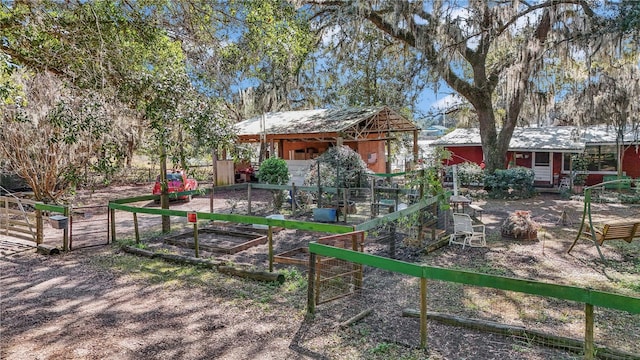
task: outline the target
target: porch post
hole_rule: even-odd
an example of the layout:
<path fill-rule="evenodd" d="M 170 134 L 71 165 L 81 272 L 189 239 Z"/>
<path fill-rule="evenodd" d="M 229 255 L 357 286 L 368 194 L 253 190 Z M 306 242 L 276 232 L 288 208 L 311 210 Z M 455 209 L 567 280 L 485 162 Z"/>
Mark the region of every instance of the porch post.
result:
<path fill-rule="evenodd" d="M 414 170 L 416 166 L 419 154 L 418 137 L 418 131 L 417 129 L 413 131 L 413 158 L 412 165 L 410 170 Z"/>

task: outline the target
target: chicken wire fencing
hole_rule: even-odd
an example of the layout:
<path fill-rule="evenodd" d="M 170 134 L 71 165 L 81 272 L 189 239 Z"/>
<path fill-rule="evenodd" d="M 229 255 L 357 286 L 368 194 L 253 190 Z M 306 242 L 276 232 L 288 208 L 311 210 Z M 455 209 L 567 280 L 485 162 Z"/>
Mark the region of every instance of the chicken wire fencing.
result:
<path fill-rule="evenodd" d="M 640 352 L 640 314 L 591 305 L 594 317 L 593 336 L 595 344 L 590 358 L 585 352 L 585 340 L 588 329 L 584 303 L 545 296 L 531 295 L 520 292 L 439 280 L 425 279 L 401 273 L 403 264 L 398 264 L 401 272 L 383 269 L 386 262 L 394 260 L 377 257 L 372 260 L 381 264 L 382 268 L 315 254 L 312 246 L 310 258 L 317 264 L 312 272 L 309 301 L 314 300 L 313 304 L 309 303 L 313 318 L 298 335 L 294 345 L 323 357 L 332 358 L 337 355 L 326 343 L 340 341 L 342 351 L 367 343 L 372 354 L 395 356 L 421 350 L 434 359 L 466 358 L 471 359 L 580 359 L 585 358 L 622 359 L 638 359 Z M 426 338 L 422 338 L 420 313 L 423 281 L 426 285 Z M 352 256 L 357 260 L 369 255 L 361 253 Z M 638 298 L 629 298 L 637 309 Z"/>

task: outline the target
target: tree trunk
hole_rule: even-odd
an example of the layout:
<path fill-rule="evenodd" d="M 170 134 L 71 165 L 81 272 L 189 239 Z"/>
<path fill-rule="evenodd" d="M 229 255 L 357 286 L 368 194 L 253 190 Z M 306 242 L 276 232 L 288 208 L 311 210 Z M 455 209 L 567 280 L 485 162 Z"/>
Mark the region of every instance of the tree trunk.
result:
<path fill-rule="evenodd" d="M 161 193 L 161 197 L 160 197 L 162 209 L 169 209 L 168 185 L 167 180 L 167 158 L 165 145 L 161 143 L 160 150 L 160 171 Z M 162 215 L 162 232 L 166 233 L 170 232 L 170 216 L 166 215 Z"/>
<path fill-rule="evenodd" d="M 492 174 L 497 169 L 502 169 L 505 165 L 507 147 L 503 145 L 499 144 L 497 131 L 495 121 L 495 117 L 491 103 L 485 103 L 487 104 L 476 105 L 476 110 L 478 115 L 479 127 L 485 165 L 485 170 Z"/>

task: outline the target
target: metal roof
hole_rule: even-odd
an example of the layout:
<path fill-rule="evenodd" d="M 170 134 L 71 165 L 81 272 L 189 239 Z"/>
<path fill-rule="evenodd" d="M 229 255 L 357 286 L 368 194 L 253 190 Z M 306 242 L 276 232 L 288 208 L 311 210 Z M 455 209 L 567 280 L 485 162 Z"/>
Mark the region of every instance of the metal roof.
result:
<path fill-rule="evenodd" d="M 329 134 L 340 134 L 350 138 L 356 139 L 365 134 L 376 132 L 400 132 L 417 130 L 417 125 L 385 106 L 379 107 L 350 108 L 340 109 L 324 109 L 268 113 L 240 122 L 235 125 L 240 140 L 259 137 L 263 133 L 272 138 L 278 138 L 278 135 Z M 261 124 L 264 116 L 264 133 Z"/>
<path fill-rule="evenodd" d="M 574 126 L 550 126 L 544 127 L 516 128 L 509 145 L 509 151 L 544 151 L 567 152 L 582 152 L 587 145 L 608 145 L 616 143 L 616 132 L 613 127 L 601 126 L 578 127 Z M 433 142 L 430 146 L 481 146 L 479 129 L 459 128 Z M 625 144 L 638 143 L 638 133 L 628 132 L 625 136 Z"/>

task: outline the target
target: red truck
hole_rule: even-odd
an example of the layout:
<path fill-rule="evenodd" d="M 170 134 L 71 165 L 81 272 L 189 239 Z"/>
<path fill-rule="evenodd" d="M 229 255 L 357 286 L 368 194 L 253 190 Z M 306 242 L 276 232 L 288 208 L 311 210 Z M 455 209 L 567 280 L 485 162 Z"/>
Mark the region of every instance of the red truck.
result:
<path fill-rule="evenodd" d="M 168 193 L 172 193 L 193 190 L 197 189 L 198 185 L 197 181 L 194 179 L 188 178 L 186 174 L 182 171 L 173 171 L 171 172 L 167 172 L 167 177 Z M 159 175 L 153 189 L 153 195 L 161 195 L 161 180 Z M 177 198 L 179 199 L 189 201 L 191 200 L 191 195 L 185 195 Z"/>

